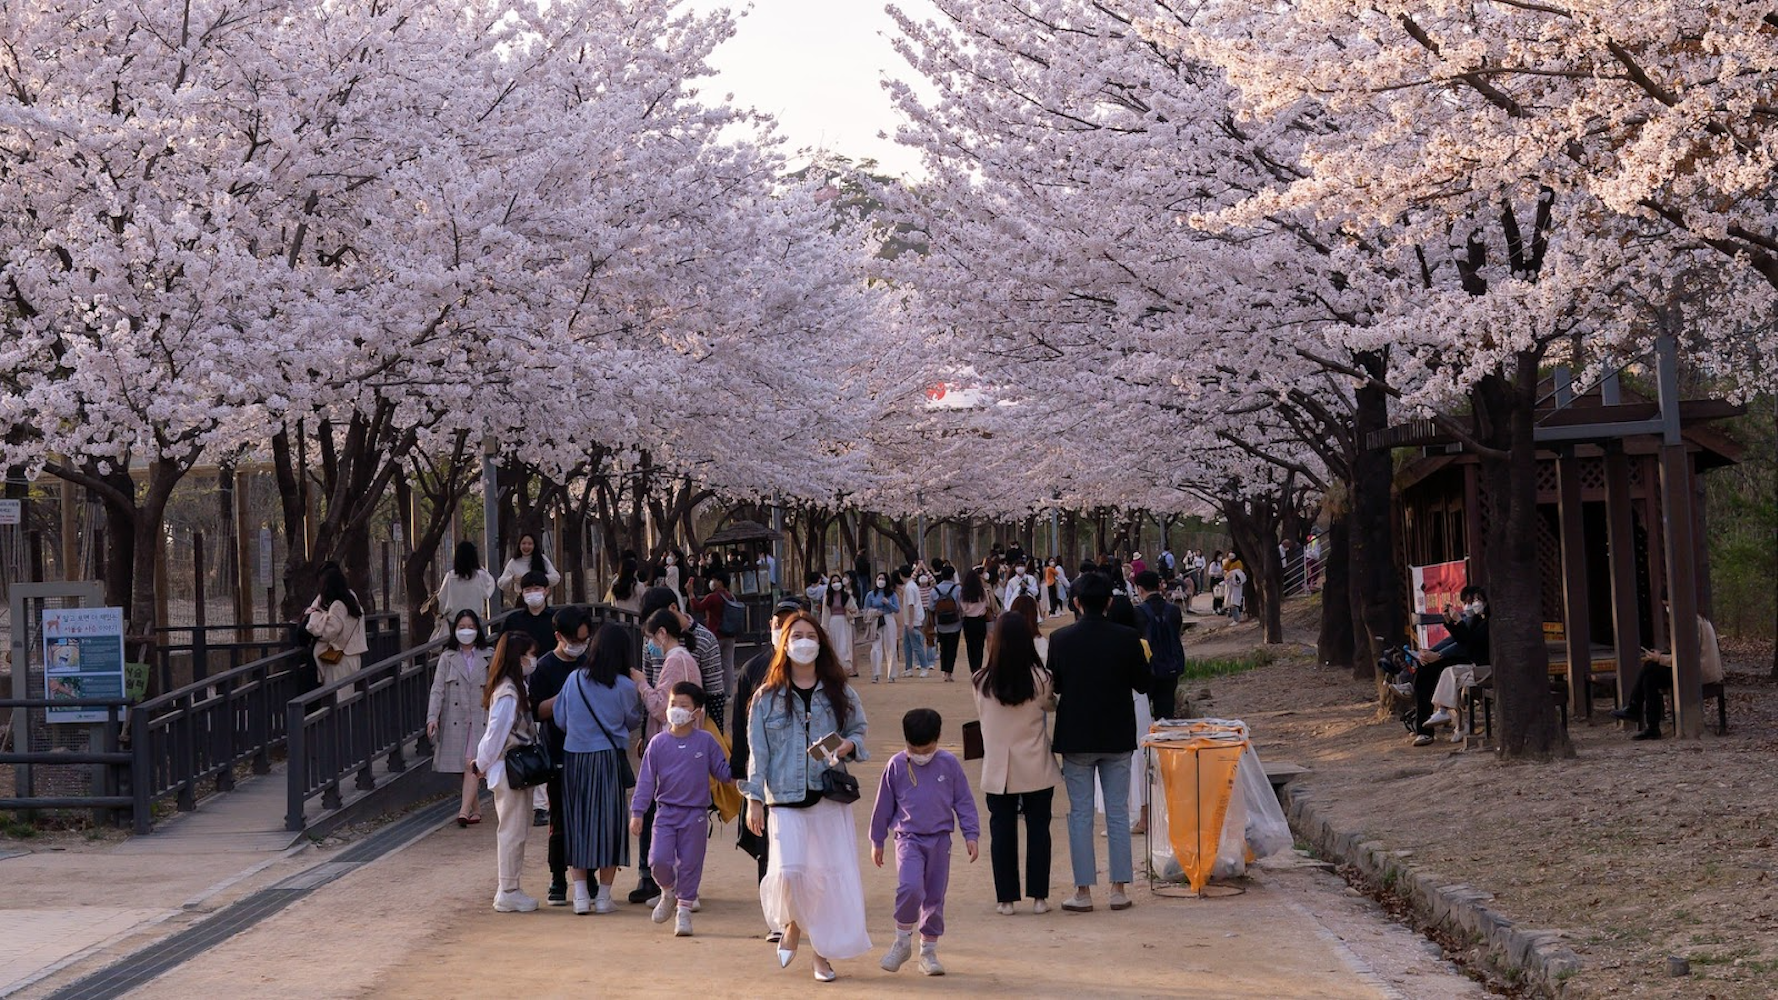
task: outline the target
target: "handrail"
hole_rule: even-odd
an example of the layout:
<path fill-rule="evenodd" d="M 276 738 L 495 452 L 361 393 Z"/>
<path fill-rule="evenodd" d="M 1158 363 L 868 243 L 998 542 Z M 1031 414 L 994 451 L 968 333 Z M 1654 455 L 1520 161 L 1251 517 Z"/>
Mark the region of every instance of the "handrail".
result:
<path fill-rule="evenodd" d="M 131 712 L 131 746 L 138 759 L 132 789 L 137 805 L 134 827 L 138 833 L 150 832 L 152 803 L 175 794 L 179 811 L 195 809 L 200 782 L 215 778 L 217 791 L 233 790 L 235 767 L 250 760 L 254 774 L 269 773 L 272 752 L 286 741 L 281 708 L 307 682 L 310 652 L 300 646 L 266 656 L 143 702 Z"/>
<path fill-rule="evenodd" d="M 357 672 L 288 700 L 284 722 L 288 749 L 286 829 L 296 833 L 305 828 L 304 811 L 309 800 L 320 795 L 324 810 L 342 806 L 341 782 L 350 778 L 360 791 L 376 788 L 376 760 L 384 759 L 386 773 L 401 773 L 409 764 L 408 746 L 412 746 L 412 762 L 422 762 L 433 754 L 433 745 L 425 730 L 433 664 L 448 640 L 428 641 L 374 661 Z M 609 605 L 583 605 L 596 622 L 613 621 L 625 626 L 636 640 L 641 625 L 636 614 Z M 502 625 L 509 612 L 490 621 L 489 626 Z M 641 654 L 639 641 L 632 643 L 639 665 Z"/>
<path fill-rule="evenodd" d="M 103 726 L 103 750 L 73 751 L 64 750 L 14 751 L 0 754 L 0 763 L 31 766 L 85 766 L 103 768 L 101 781 L 102 794 L 66 796 L 0 796 L 0 810 L 51 808 L 110 810 L 131 808 L 133 799 L 120 793 L 124 776 L 134 776 L 135 754 L 121 750 L 121 714 L 128 709 L 128 702 L 120 698 L 0 698 L 0 714 L 9 714 L 13 708 L 37 709 L 60 708 L 105 708 L 108 716 Z"/>

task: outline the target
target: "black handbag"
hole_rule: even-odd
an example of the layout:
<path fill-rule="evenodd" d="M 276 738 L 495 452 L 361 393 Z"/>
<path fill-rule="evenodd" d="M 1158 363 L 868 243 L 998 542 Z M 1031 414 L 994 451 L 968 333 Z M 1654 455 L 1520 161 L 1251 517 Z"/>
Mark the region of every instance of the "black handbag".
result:
<path fill-rule="evenodd" d="M 620 770 L 620 783 L 623 788 L 633 788 L 636 784 L 636 777 L 628 756 L 627 743 L 620 743 L 612 735 L 591 707 L 578 678 L 573 678 L 576 690 L 588 712 L 617 752 Z"/>
<path fill-rule="evenodd" d="M 856 802 L 861 796 L 858 779 L 844 770 L 844 764 L 839 764 L 823 772 L 821 779 L 821 790 L 823 798 L 844 804 Z"/>
<path fill-rule="evenodd" d="M 546 743 L 539 741 L 511 746 L 504 753 L 505 781 L 509 787 L 520 790 L 532 788 L 544 784 L 553 776 L 555 769 L 552 756 Z"/>

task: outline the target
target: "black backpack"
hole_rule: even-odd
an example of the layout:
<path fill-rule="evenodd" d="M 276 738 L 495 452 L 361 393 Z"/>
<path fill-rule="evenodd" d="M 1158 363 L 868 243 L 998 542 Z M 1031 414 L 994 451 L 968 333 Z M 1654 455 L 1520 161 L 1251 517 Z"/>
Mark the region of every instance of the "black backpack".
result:
<path fill-rule="evenodd" d="M 943 594 L 935 593 L 933 612 L 935 623 L 939 625 L 952 625 L 961 621 L 961 615 L 960 606 L 957 599 L 958 590 L 956 583 L 948 584 L 949 590 Z"/>
<path fill-rule="evenodd" d="M 1142 614 L 1144 622 L 1143 637 L 1147 640 L 1151 654 L 1150 669 L 1153 676 L 1161 678 L 1179 677 L 1184 670 L 1183 654 L 1177 625 L 1170 625 L 1171 617 L 1164 606 L 1158 613 L 1145 602 L 1136 609 Z"/>

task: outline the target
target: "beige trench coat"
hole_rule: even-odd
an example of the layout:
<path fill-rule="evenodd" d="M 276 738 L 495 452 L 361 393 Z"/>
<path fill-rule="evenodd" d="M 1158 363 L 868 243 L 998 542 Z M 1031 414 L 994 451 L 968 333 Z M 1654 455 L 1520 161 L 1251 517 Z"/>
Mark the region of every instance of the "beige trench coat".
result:
<path fill-rule="evenodd" d="M 445 773 L 462 773 L 479 744 L 486 724 L 487 713 L 482 703 L 490 657 L 487 650 L 474 650 L 466 660 L 460 648 L 453 648 L 442 654 L 436 666 L 429 699 L 427 720 L 438 725 L 433 762 L 434 771 Z"/>
<path fill-rule="evenodd" d="M 980 786 L 986 793 L 1009 794 L 1052 788 L 1061 782 L 1062 775 L 1051 747 L 1045 721 L 1045 710 L 1054 708 L 1054 695 L 1050 676 L 1046 670 L 1035 670 L 1036 698 L 1016 706 L 1006 706 L 971 682 L 981 724 L 984 753 Z"/>

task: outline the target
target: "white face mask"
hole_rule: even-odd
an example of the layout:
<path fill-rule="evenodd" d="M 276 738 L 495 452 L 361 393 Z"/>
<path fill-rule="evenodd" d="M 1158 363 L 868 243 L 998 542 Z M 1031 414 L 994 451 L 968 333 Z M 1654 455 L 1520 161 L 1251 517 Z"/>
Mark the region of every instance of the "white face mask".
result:
<path fill-rule="evenodd" d="M 528 608 L 534 611 L 540 609 L 545 605 L 546 599 L 545 593 L 536 591 L 531 591 L 524 594 L 524 601 Z"/>
<path fill-rule="evenodd" d="M 471 628 L 458 628 L 455 634 L 460 644 L 466 645 L 470 645 L 474 643 L 479 635 L 478 630 Z"/>
<path fill-rule="evenodd" d="M 682 727 L 690 724 L 694 716 L 694 711 L 678 706 L 669 706 L 666 714 L 668 723 L 675 727 Z"/>
<path fill-rule="evenodd" d="M 915 754 L 910 751 L 907 755 L 910 762 L 916 765 L 924 766 L 930 763 L 936 757 L 936 750 L 932 752 L 921 754 Z"/>
<path fill-rule="evenodd" d="M 793 662 L 802 665 L 806 665 L 816 662 L 820 649 L 820 644 L 818 640 L 810 638 L 797 638 L 790 641 L 788 645 L 788 655 Z"/>
<path fill-rule="evenodd" d="M 586 643 L 572 643 L 563 645 L 561 652 L 565 653 L 569 659 L 578 659 L 586 653 L 588 647 Z"/>
<path fill-rule="evenodd" d="M 534 671 L 536 664 L 536 659 L 533 657 L 526 657 L 521 659 L 521 666 L 523 675 L 529 677 Z"/>

